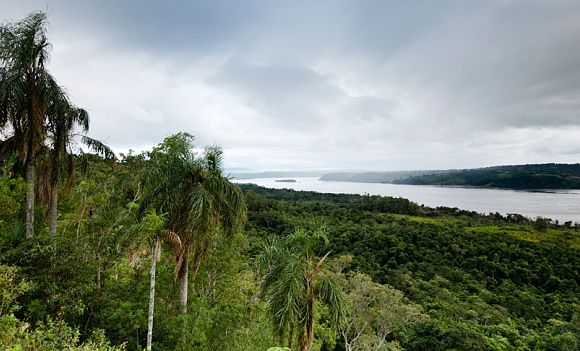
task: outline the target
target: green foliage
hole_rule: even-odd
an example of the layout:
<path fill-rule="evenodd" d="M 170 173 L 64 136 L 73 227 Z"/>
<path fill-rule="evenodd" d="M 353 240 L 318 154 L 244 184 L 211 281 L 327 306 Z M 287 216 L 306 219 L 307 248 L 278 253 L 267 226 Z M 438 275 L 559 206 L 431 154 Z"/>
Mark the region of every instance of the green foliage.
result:
<path fill-rule="evenodd" d="M 19 269 L 16 267 L 12 267 L 0 264 L 0 315 L 12 313 L 19 308 L 18 305 L 14 304 L 15 300 L 31 288 L 30 283 L 22 279 L 17 277 Z"/>
<path fill-rule="evenodd" d="M 406 305 L 430 317 L 414 323 L 401 325 L 377 339 L 380 326 L 378 303 L 370 306 L 369 323 L 363 333 L 361 344 L 368 348 L 382 341 L 381 347 L 394 350 L 577 350 L 580 337 L 580 278 L 580 235 L 569 226 L 557 226 L 549 221 L 541 232 L 532 222 L 518 215 L 480 214 L 452 208 L 428 208 L 397 198 L 277 190 L 248 186 L 243 194 L 248 210 L 244 230 L 229 232 L 223 222 L 212 231 L 196 277 L 189 282 L 188 315 L 179 315 L 179 292 L 174 273 L 173 242 L 165 237 L 171 215 L 149 214 L 143 203 L 141 180 L 162 159 L 162 154 L 127 154 L 115 165 L 97 156 L 89 156 L 86 173 L 77 173 L 72 180 L 70 192 L 62 196 L 58 209 L 59 228 L 52 238 L 41 231 L 30 240 L 24 237 L 21 205 L 25 190 L 21 179 L 9 179 L 9 172 L 0 173 L 0 193 L 6 206 L 0 208 L 0 263 L 18 269 L 11 284 L 10 307 L 4 305 L 0 329 L 5 348 L 31 347 L 27 340 L 74 349 L 124 346 L 126 350 L 141 350 L 145 345 L 150 267 L 148 237 L 155 233 L 165 239 L 161 258 L 157 264 L 153 350 L 266 350 L 280 341 L 272 333 L 273 289 L 267 292 L 257 265 L 268 253 L 278 256 L 281 268 L 306 279 L 326 254 L 344 278 L 365 274 L 368 286 L 382 287 L 404 317 Z M 312 350 L 344 350 L 344 340 L 336 333 L 337 313 L 327 306 L 338 286 L 324 263 L 319 274 L 312 276 L 314 290 Z M 206 169 L 222 157 L 213 148 L 211 157 L 198 154 Z M 163 150 L 180 150 L 188 141 L 171 138 Z M 94 330 L 111 343 L 89 345 Z M 289 283 L 298 292 L 301 279 L 280 279 L 279 283 Z M 323 225 L 328 229 L 324 236 L 311 235 Z M 296 343 L 300 326 L 293 328 L 293 339 Z M 139 222 L 138 212 L 142 210 L 146 221 Z M 25 281 L 28 289 L 13 290 Z M 193 172 L 201 180 L 205 174 Z M 341 257 L 349 254 L 351 263 Z"/>
<path fill-rule="evenodd" d="M 161 213 L 165 211 L 170 219 L 171 230 L 180 236 L 182 248 L 178 254 L 180 262 L 195 249 L 195 254 L 202 255 L 211 238 L 212 232 L 215 228 L 217 218 L 221 220 L 221 228 L 225 234 L 230 234 L 239 229 L 245 220 L 245 205 L 242 193 L 238 187 L 230 182 L 228 178 L 222 176 L 222 150 L 218 147 L 206 147 L 202 156 L 198 157 L 193 151 L 193 136 L 186 133 L 179 133 L 167 138 L 150 153 L 152 163 L 143 176 L 145 194 L 140 211 L 141 216 L 146 209 L 152 208 L 156 209 Z"/>
<path fill-rule="evenodd" d="M 0 265 L 0 347 L 5 350 L 57 350 L 109 351 L 124 350 L 124 346 L 112 347 L 106 339 L 102 330 L 94 330 L 92 335 L 87 342 L 80 344 L 80 332 L 76 329 L 70 327 L 63 321 L 54 321 L 48 318 L 46 323 L 40 322 L 35 329 L 31 331 L 30 324 L 21 322 L 12 314 L 20 308 L 13 302 L 32 287 L 26 280 L 17 278 L 19 269 L 10 266 Z"/>
<path fill-rule="evenodd" d="M 546 231 L 548 228 L 548 223 L 545 219 L 541 217 L 537 217 L 535 221 L 533 226 L 537 231 L 542 232 Z"/>
<path fill-rule="evenodd" d="M 346 300 L 349 312 L 346 321 L 341 329 L 341 333 L 346 350 L 382 350 L 389 344 L 386 340 L 394 331 L 426 321 L 429 317 L 421 313 L 421 307 L 410 304 L 404 297 L 402 292 L 385 285 L 374 283 L 369 276 L 358 272 L 351 272 L 347 274 L 340 273 L 341 269 L 337 269 L 337 278 L 346 294 Z M 338 258 L 334 266 L 342 266 L 343 258 Z M 394 344 L 389 348 L 395 348 Z"/>
<path fill-rule="evenodd" d="M 46 324 L 41 322 L 35 330 L 30 330 L 29 325 L 18 320 L 12 315 L 0 315 L 0 345 L 4 350 L 17 351 L 45 351 L 54 350 L 81 351 L 121 351 L 125 350 L 124 345 L 116 346 L 111 346 L 106 339 L 103 330 L 95 330 L 87 341 L 83 343 L 80 342 L 80 332 L 76 329 L 72 328 L 62 321 L 53 322 L 51 319 Z"/>
<path fill-rule="evenodd" d="M 430 317 L 430 321 L 402 329 L 387 338 L 388 343 L 396 341 L 407 350 L 432 350 L 543 349 L 547 350 L 565 340 L 580 340 L 577 286 L 579 281 L 580 259 L 578 253 L 579 233 L 549 228 L 541 233 L 530 226 L 511 224 L 507 217 L 485 216 L 455 216 L 456 211 L 451 212 L 451 217 L 439 213 L 436 218 L 409 216 L 359 210 L 356 203 L 303 202 L 294 190 L 280 196 L 286 201 L 277 201 L 271 192 L 271 200 L 248 194 L 249 213 L 248 234 L 266 238 L 277 232 L 289 233 L 294 226 L 309 227 L 311 223 L 323 221 L 330 227 L 330 248 L 334 255 L 348 254 L 352 256 L 352 269 L 361 271 L 371 276 L 376 283 L 388 284 L 403 292 L 410 301 L 421 306 Z M 550 327 L 549 319 L 559 320 L 564 329 Z M 266 213 L 271 219 L 269 223 L 263 219 Z M 328 251 L 317 248 L 318 254 Z M 423 211 L 425 217 L 431 212 Z"/>
<path fill-rule="evenodd" d="M 260 270 L 264 275 L 264 281 L 262 285 L 262 295 L 266 298 L 269 318 L 275 335 L 281 340 L 285 337 L 289 338 L 287 343 L 291 344 L 295 335 L 298 350 L 310 350 L 313 340 L 316 309 L 315 298 L 319 295 L 319 300 L 327 305 L 329 325 L 335 330 L 340 326 L 346 312 L 343 294 L 334 281 L 324 270 L 322 266 L 328 254 L 318 261 L 314 259 L 314 247 L 320 240 L 327 242 L 327 237 L 322 227 L 312 232 L 298 229 L 286 237 L 283 242 L 267 247 L 263 254 L 258 258 Z"/>
<path fill-rule="evenodd" d="M 26 185 L 21 177 L 12 178 L 2 177 L 0 180 L 0 202 L 2 205 L 0 208 L 0 227 L 5 227 L 18 218 L 20 206 L 25 199 L 27 186 Z"/>
<path fill-rule="evenodd" d="M 417 175 L 402 179 L 392 180 L 396 184 L 431 185 L 462 185 L 520 189 L 580 189 L 580 164 L 555 164 L 539 164 L 512 166 L 500 166 L 477 169 L 473 169 L 423 175 Z"/>

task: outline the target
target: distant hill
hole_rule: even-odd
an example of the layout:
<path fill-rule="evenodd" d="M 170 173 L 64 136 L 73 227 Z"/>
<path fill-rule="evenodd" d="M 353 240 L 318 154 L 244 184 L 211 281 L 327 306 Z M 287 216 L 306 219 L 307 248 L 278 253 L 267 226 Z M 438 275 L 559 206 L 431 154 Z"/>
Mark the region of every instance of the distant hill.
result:
<path fill-rule="evenodd" d="M 437 174 L 421 175 L 412 176 L 404 179 L 396 179 L 391 182 L 395 184 L 428 185 L 471 186 L 519 189 L 580 189 L 580 164 L 560 164 L 550 163 L 548 164 L 535 164 L 504 166 L 499 166 L 475 169 L 455 170 Z"/>
<path fill-rule="evenodd" d="M 338 172 L 325 174 L 319 179 L 323 181 L 340 181 L 351 182 L 374 183 L 390 183 L 398 179 L 406 178 L 416 176 L 420 176 L 441 173 L 450 171 L 434 170 L 416 170 L 414 171 L 402 171 L 380 172 L 365 172 L 361 173 L 353 172 Z"/>

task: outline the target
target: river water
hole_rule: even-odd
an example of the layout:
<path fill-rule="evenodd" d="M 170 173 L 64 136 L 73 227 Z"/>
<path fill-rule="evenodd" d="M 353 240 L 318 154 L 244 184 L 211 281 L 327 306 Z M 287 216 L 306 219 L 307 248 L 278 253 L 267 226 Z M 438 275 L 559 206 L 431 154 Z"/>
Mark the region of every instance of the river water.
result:
<path fill-rule="evenodd" d="M 274 178 L 265 178 L 233 180 L 240 183 L 251 183 L 270 188 L 289 188 L 297 190 L 314 191 L 324 193 L 366 194 L 408 198 L 419 205 L 423 204 L 431 207 L 443 206 L 452 207 L 483 213 L 498 212 L 504 215 L 511 213 L 516 213 L 532 218 L 539 216 L 562 222 L 568 221 L 580 222 L 580 190 L 537 190 L 533 191 L 464 187 L 413 185 L 399 185 L 391 184 L 321 181 L 314 177 L 305 177 L 303 178 L 294 178 L 296 183 L 282 182 L 276 182 Z"/>

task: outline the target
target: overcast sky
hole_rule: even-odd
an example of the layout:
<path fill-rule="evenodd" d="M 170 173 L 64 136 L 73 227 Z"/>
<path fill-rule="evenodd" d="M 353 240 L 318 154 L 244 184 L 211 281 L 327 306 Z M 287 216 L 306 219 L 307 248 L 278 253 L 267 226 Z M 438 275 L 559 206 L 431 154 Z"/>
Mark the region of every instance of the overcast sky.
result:
<path fill-rule="evenodd" d="M 48 36 L 53 48 L 49 69 L 61 85 L 67 88 L 75 103 L 91 112 L 90 136 L 105 141 L 118 152 L 147 150 L 175 132 L 186 131 L 199 135 L 200 145 L 218 143 L 226 149 L 226 165 L 255 171 L 320 169 L 393 170 L 467 168 L 509 164 L 560 162 L 580 163 L 580 1 L 545 0 L 457 1 L 271 0 L 267 1 L 117 0 L 0 0 L 0 15 L 5 19 L 19 20 L 32 11 L 49 9 L 51 27 Z"/>

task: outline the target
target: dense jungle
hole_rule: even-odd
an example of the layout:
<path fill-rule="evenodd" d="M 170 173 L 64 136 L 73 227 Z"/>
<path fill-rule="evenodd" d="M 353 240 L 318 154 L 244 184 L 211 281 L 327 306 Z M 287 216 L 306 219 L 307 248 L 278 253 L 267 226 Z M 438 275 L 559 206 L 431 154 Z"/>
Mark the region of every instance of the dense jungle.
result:
<path fill-rule="evenodd" d="M 541 218 L 533 220 L 518 215 L 480 214 L 448 208 L 425 208 L 400 198 L 276 190 L 241 184 L 247 210 L 247 221 L 241 230 L 227 234 L 220 227 L 215 229 L 196 276 L 188 282 L 190 290 L 186 314 L 180 314 L 179 285 L 175 272 L 174 242 L 163 236 L 164 225 L 151 225 L 152 213 L 140 215 L 139 207 L 143 205 L 141 178 L 155 165 L 154 157 L 145 153 L 124 155 L 116 162 L 89 155 L 85 171 L 77 172 L 68 190 L 63 183 L 58 206 L 58 230 L 50 236 L 42 203 L 37 204 L 34 237 L 27 238 L 23 223 L 24 181 L 10 172 L 8 162 L 3 163 L 0 261 L 2 265 L 2 344 L 6 348 L 41 349 L 45 344 L 90 349 L 114 349 L 141 350 L 146 342 L 153 233 L 159 236 L 153 336 L 153 349 L 246 350 L 266 350 L 274 345 L 288 346 L 288 330 L 276 332 L 271 314 L 272 295 L 262 289 L 268 272 L 261 269 L 263 257 L 297 233 L 326 232 L 312 245 L 314 262 L 328 254 L 320 269 L 339 286 L 346 309 L 341 323 L 333 327 L 328 305 L 317 296 L 313 331 L 313 350 L 375 349 L 416 350 L 577 350 L 580 333 L 579 277 L 580 257 L 578 253 L 580 237 L 574 225 L 557 225 Z M 155 150 L 160 151 L 179 137 L 170 137 Z"/>

